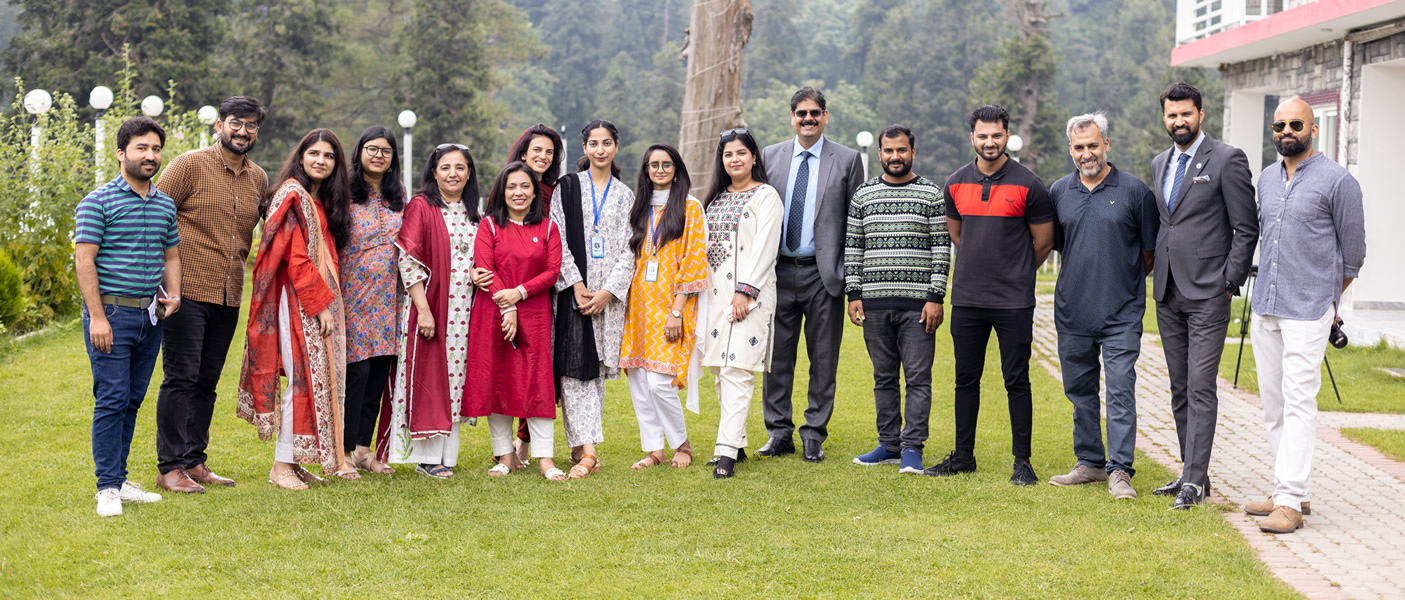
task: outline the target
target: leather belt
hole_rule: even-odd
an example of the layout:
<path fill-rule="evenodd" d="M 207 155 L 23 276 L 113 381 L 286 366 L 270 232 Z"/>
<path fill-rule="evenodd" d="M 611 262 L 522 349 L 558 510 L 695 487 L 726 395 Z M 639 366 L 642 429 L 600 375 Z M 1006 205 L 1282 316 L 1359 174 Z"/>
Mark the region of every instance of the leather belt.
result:
<path fill-rule="evenodd" d="M 778 255 L 778 262 L 799 266 L 809 266 L 818 264 L 815 256 L 802 256 L 794 257 L 783 255 Z"/>
<path fill-rule="evenodd" d="M 112 304 L 121 306 L 137 308 L 145 310 L 149 308 L 152 302 L 152 297 L 133 298 L 113 295 L 100 295 L 100 303 L 105 305 Z"/>

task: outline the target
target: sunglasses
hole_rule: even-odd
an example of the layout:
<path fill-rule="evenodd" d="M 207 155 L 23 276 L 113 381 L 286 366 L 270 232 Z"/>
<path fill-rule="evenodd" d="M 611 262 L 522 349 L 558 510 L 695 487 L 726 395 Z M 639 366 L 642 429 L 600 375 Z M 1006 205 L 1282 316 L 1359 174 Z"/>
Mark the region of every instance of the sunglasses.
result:
<path fill-rule="evenodd" d="M 1290 121 L 1277 121 L 1272 123 L 1271 127 L 1273 132 L 1280 133 L 1284 131 L 1285 127 L 1291 127 L 1292 131 L 1301 133 L 1306 125 L 1304 121 L 1295 119 Z"/>
<path fill-rule="evenodd" d="M 810 110 L 799 110 L 792 112 L 795 116 L 803 119 L 807 117 L 812 118 L 818 118 L 824 114 L 823 109 L 814 109 Z"/>
<path fill-rule="evenodd" d="M 436 151 L 439 151 L 451 148 L 460 149 L 458 150 L 468 151 L 468 147 L 462 144 L 454 143 L 445 143 L 440 145 L 436 147 Z"/>
<path fill-rule="evenodd" d="M 721 133 L 721 137 L 735 136 L 744 134 L 749 135 L 748 129 L 744 128 L 733 128 L 725 131 Z"/>

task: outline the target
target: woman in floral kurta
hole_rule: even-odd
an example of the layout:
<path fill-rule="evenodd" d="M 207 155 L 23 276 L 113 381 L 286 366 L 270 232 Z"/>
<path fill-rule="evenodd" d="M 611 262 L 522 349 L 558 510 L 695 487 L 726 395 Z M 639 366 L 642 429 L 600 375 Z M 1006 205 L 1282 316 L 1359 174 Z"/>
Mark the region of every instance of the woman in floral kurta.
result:
<path fill-rule="evenodd" d="M 634 258 L 627 245 L 631 231 L 627 215 L 633 203 L 633 193 L 615 175 L 614 156 L 618 148 L 618 132 L 609 121 L 591 121 L 582 131 L 584 159 L 590 168 L 562 179 L 550 204 L 551 220 L 557 224 L 564 240 L 561 272 L 556 287 L 558 292 L 556 351 L 555 365 L 562 390 L 563 423 L 569 447 L 580 462 L 570 470 L 570 478 L 581 478 L 599 470 L 594 445 L 603 441 L 603 413 L 605 380 L 619 377 L 619 358 L 629 286 L 634 270 Z M 588 349 L 579 340 L 560 336 L 561 328 L 572 324 L 562 321 L 579 315 L 590 316 L 590 326 L 584 337 L 593 341 Z M 580 362 L 580 356 L 597 356 L 597 362 L 565 369 L 562 360 Z"/>
<path fill-rule="evenodd" d="M 632 466 L 637 469 L 663 464 L 665 444 L 676 450 L 672 466 L 681 468 L 691 464 L 692 452 L 677 391 L 688 379 L 697 319 L 697 297 L 706 285 L 707 269 L 705 254 L 704 213 L 701 202 L 686 193 L 691 183 L 680 154 L 671 146 L 657 143 L 645 152 L 631 218 L 636 233 L 630 243 L 637 256 L 630 292 L 620 359 L 620 367 L 627 370 L 632 399 L 640 429 L 641 449 L 649 454 Z M 694 398 L 695 385 L 689 386 L 690 396 Z"/>

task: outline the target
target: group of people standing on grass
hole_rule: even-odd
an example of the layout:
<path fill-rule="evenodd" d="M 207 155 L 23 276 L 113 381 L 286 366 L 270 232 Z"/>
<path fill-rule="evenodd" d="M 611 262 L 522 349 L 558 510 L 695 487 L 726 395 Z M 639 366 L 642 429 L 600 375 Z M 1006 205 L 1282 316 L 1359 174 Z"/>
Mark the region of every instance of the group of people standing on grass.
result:
<path fill-rule="evenodd" d="M 646 149 L 632 190 L 615 162 L 621 133 L 607 120 L 584 125 L 576 173 L 564 173 L 562 138 L 542 124 L 524 130 L 481 201 L 478 164 L 465 144 L 443 143 L 430 154 L 415 193 L 402 187 L 400 150 L 388 128 L 371 126 L 346 149 L 331 131 L 317 128 L 301 138 L 273 182 L 249 158 L 266 110 L 252 97 L 232 97 L 220 105 L 216 145 L 176 157 L 154 185 L 165 131 L 141 116 L 124 123 L 117 137 L 121 174 L 78 204 L 76 256 L 96 401 L 92 432 L 100 515 L 121 514 L 121 503 L 160 500 L 127 479 L 126 454 L 158 349 L 164 348 L 164 374 L 157 409 L 158 487 L 185 494 L 233 483 L 205 465 L 215 388 L 236 327 L 254 226 L 263 223 L 254 270 L 236 413 L 276 444 L 268 481 L 290 491 L 324 480 L 300 465 L 320 464 L 323 476 L 358 480 L 363 472 L 391 475 L 399 463 L 433 479 L 455 476 L 464 426 L 486 419 L 496 478 L 535 465 L 548 480 L 583 479 L 599 471 L 606 380 L 627 376 L 645 455 L 632 468 L 691 466 L 694 453 L 682 411 L 699 412 L 698 381 L 704 367 L 713 374 L 720 420 L 710 465 L 715 478 L 731 478 L 747 455 L 746 423 L 759 371 L 767 440 L 754 454 L 770 458 L 797 452 L 791 399 L 802 331 L 810 367 L 799 451 L 807 462 L 824 461 L 845 314 L 862 330 L 873 367 L 878 445 L 853 461 L 942 477 L 972 471 L 981 379 L 990 332 L 996 332 L 1011 421 L 1014 484 L 1038 483 L 1031 462 L 1032 401 L 1029 380 L 1036 269 L 1054 249 L 1064 254 L 1054 307 L 1065 391 L 1074 406 L 1075 469 L 1050 481 L 1065 486 L 1106 480 L 1114 498 L 1134 497 L 1135 383 L 1147 275 L 1151 273 L 1185 469 L 1177 481 L 1157 489 L 1186 509 L 1204 500 L 1216 407 L 1214 380 L 1232 297 L 1244 283 L 1263 219 L 1265 264 L 1255 301 L 1257 362 L 1284 382 L 1260 380 L 1279 487 L 1265 509 L 1267 527 L 1306 509 L 1316 374 L 1335 301 L 1365 260 L 1360 192 L 1351 176 L 1311 151 L 1312 113 L 1290 100 L 1272 127 L 1283 160 L 1268 168 L 1256 207 L 1244 154 L 1201 133 L 1201 95 L 1180 83 L 1162 95 L 1163 118 L 1174 146 L 1153 161 L 1159 181 L 1150 187 L 1109 163 L 1109 123 L 1098 113 L 1073 117 L 1066 130 L 1076 171 L 1049 187 L 1006 153 L 1009 116 L 1000 106 L 979 106 L 968 119 L 976 158 L 939 184 L 913 172 L 918 142 L 908 127 L 892 125 L 879 134 L 880 176 L 865 181 L 859 153 L 823 136 L 829 117 L 823 93 L 803 87 L 790 100 L 794 138 L 762 148 L 746 128 L 721 131 L 703 200 L 688 195 L 693 183 L 678 150 L 662 142 Z M 924 469 L 936 333 L 951 274 L 956 449 Z M 571 455 L 568 472 L 554 465 L 554 419 L 560 414 Z M 1099 354 L 1108 379 L 1106 449 L 1099 422 Z"/>

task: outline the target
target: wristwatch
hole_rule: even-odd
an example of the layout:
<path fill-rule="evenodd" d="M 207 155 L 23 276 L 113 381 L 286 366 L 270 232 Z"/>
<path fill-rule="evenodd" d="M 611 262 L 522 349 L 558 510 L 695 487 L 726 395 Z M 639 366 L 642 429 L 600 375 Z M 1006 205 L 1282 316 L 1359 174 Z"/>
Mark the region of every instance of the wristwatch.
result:
<path fill-rule="evenodd" d="M 680 318 L 681 320 L 682 315 L 681 311 L 676 310 L 672 310 L 669 314 L 673 317 L 676 318 Z"/>

